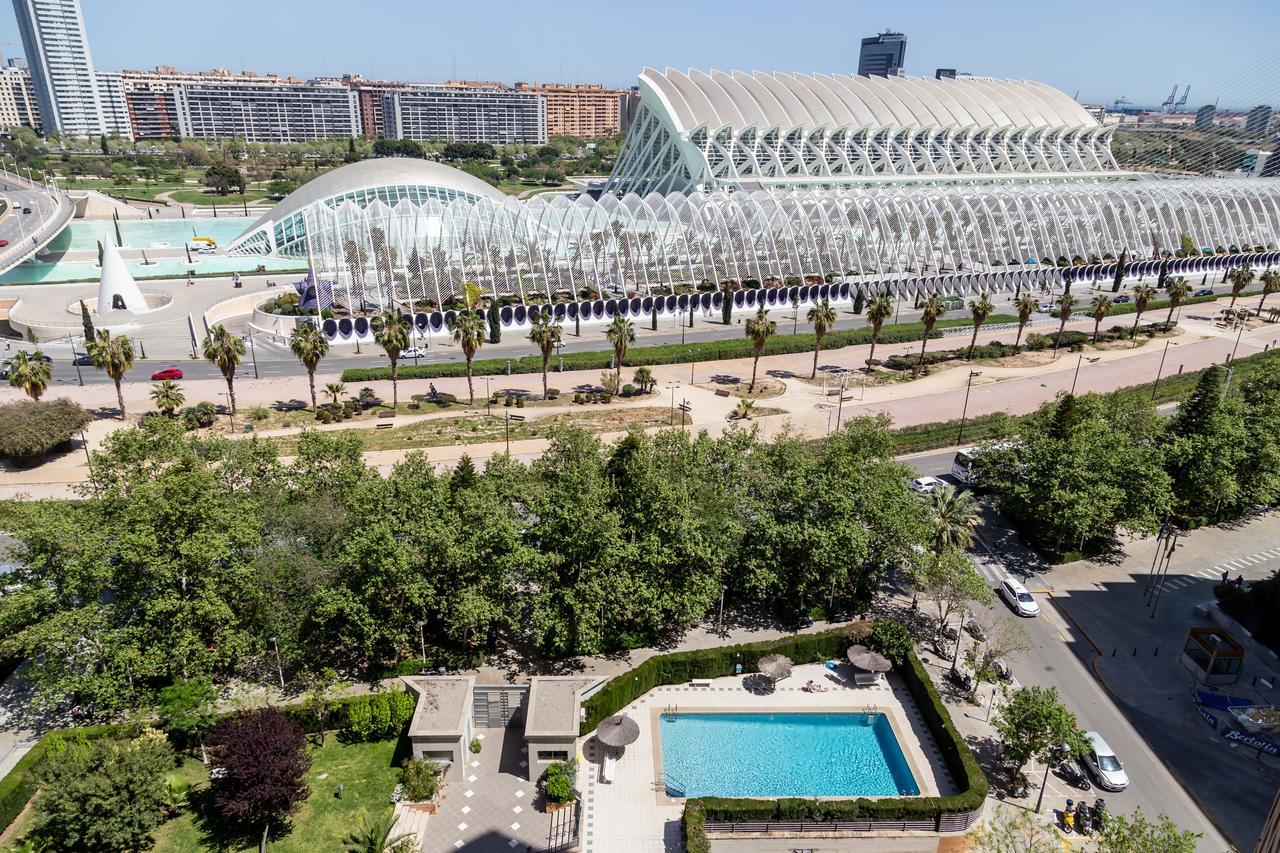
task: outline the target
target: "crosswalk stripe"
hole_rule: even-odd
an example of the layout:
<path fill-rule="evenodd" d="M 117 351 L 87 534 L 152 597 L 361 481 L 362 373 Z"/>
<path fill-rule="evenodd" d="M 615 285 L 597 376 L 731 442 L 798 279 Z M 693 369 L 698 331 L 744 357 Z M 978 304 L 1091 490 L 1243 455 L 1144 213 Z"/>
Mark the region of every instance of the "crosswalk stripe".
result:
<path fill-rule="evenodd" d="M 1256 556 L 1253 556 L 1245 558 L 1250 564 L 1256 564 L 1264 561 L 1267 558 L 1260 558 Z"/>
<path fill-rule="evenodd" d="M 1220 577 L 1220 572 L 1215 574 L 1209 570 L 1201 570 L 1196 573 L 1203 577 L 1208 579 L 1212 579 L 1216 577 Z"/>

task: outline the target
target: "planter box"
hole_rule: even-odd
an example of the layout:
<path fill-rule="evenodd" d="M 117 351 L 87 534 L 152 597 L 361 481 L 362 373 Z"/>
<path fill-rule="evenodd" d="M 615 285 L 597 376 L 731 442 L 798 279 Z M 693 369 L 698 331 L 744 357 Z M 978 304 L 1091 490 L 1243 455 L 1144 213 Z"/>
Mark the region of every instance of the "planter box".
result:
<path fill-rule="evenodd" d="M 548 801 L 545 808 L 545 813 L 549 814 L 553 814 L 559 811 L 571 808 L 576 804 L 572 800 L 564 803 L 555 803 Z"/>

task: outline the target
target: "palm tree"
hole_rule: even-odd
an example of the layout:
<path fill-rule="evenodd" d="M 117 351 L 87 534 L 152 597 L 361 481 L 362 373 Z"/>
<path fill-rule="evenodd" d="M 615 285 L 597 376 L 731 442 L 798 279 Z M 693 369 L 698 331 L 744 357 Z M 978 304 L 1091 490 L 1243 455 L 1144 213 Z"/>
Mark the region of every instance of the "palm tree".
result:
<path fill-rule="evenodd" d="M 150 393 L 151 397 L 157 408 L 167 417 L 172 418 L 177 410 L 185 404 L 185 396 L 178 385 L 173 380 L 164 380 L 153 386 Z"/>
<path fill-rule="evenodd" d="M 1156 294 L 1156 289 L 1150 285 L 1139 285 L 1133 288 L 1133 295 L 1135 307 L 1135 320 L 1132 332 L 1132 336 L 1135 348 L 1137 345 L 1137 333 L 1139 326 L 1141 317 L 1147 308 L 1150 301 Z"/>
<path fill-rule="evenodd" d="M 753 369 L 751 381 L 749 387 L 749 393 L 754 391 L 759 359 L 768 340 L 776 333 L 777 323 L 768 319 L 768 312 L 761 306 L 755 315 L 747 320 L 745 327 L 745 334 L 751 341 L 753 348 Z"/>
<path fill-rule="evenodd" d="M 549 360 L 555 348 L 562 341 L 562 330 L 559 324 L 552 322 L 550 314 L 545 311 L 537 311 L 534 316 L 529 335 L 529 340 L 537 346 L 542 356 L 542 374 L 543 396 L 546 399 L 548 388 L 548 370 Z"/>
<path fill-rule="evenodd" d="M 21 388 L 34 400 L 39 400 L 51 382 L 52 364 L 44 360 L 43 353 L 37 350 L 32 354 L 19 350 L 7 363 L 9 369 L 8 378 L 10 386 Z"/>
<path fill-rule="evenodd" d="M 971 491 L 957 491 L 952 485 L 941 485 L 929 493 L 927 502 L 932 520 L 931 544 L 935 554 L 940 555 L 950 548 L 966 549 L 972 545 L 974 533 L 980 521 L 977 503 Z"/>
<path fill-rule="evenodd" d="M 328 351 L 329 343 L 319 327 L 311 323 L 305 323 L 295 327 L 290 337 L 290 347 L 293 353 L 301 362 L 307 370 L 312 407 L 316 409 L 317 401 L 314 377 L 318 364 Z"/>
<path fill-rule="evenodd" d="M 381 327 L 374 330 L 374 340 L 387 353 L 391 367 L 391 378 L 393 385 L 393 412 L 398 409 L 398 362 L 400 353 L 410 345 L 410 330 L 399 311 L 388 309 L 381 314 Z"/>
<path fill-rule="evenodd" d="M 397 820 L 393 810 L 385 810 L 372 819 L 362 813 L 355 829 L 342 840 L 342 850 L 346 853 L 395 853 L 395 851 L 415 849 L 413 833 L 395 833 Z"/>
<path fill-rule="evenodd" d="M 643 393 L 647 393 L 653 389 L 656 383 L 652 372 L 649 367 L 643 366 L 637 368 L 633 376 L 633 383 L 639 387 Z"/>
<path fill-rule="evenodd" d="M 217 366 L 225 379 L 228 389 L 230 412 L 233 418 L 237 411 L 236 400 L 234 392 L 234 380 L 235 372 L 245 353 L 245 346 L 242 340 L 228 331 L 225 326 L 217 325 L 206 336 L 203 342 L 202 351 L 204 358 Z"/>
<path fill-rule="evenodd" d="M 922 315 L 921 322 L 924 327 L 924 331 L 919 359 L 913 371 L 913 379 L 918 377 L 923 362 L 928 340 L 936 323 L 947 311 L 946 305 L 938 294 L 934 293 L 921 303 Z"/>
<path fill-rule="evenodd" d="M 474 395 L 472 365 L 473 359 L 476 353 L 482 345 L 486 331 L 485 322 L 474 310 L 467 310 L 458 314 L 454 324 L 453 333 L 453 338 L 462 348 L 466 361 L 466 373 L 469 391 L 470 404 L 474 404 Z"/>
<path fill-rule="evenodd" d="M 871 363 L 874 357 L 874 353 L 883 324 L 893 313 L 893 301 L 887 290 L 886 291 L 873 295 L 868 302 L 865 315 L 872 328 L 871 343 L 871 350 L 868 357 L 866 370 L 869 374 L 872 370 Z"/>
<path fill-rule="evenodd" d="M 98 329 L 94 340 L 87 343 L 87 352 L 95 367 L 104 370 L 114 382 L 122 421 L 126 416 L 125 406 L 122 393 L 122 381 L 125 374 L 133 366 L 134 354 L 132 344 L 128 337 L 123 335 L 112 337 L 107 329 Z"/>
<path fill-rule="evenodd" d="M 1256 316 L 1261 316 L 1266 298 L 1273 293 L 1280 292 L 1280 272 L 1268 269 L 1261 274 L 1259 278 L 1263 286 L 1262 294 L 1257 311 Z"/>
<path fill-rule="evenodd" d="M 1093 335 L 1093 343 L 1096 344 L 1098 339 L 1100 323 L 1108 315 L 1112 305 L 1112 298 L 1106 295 L 1100 294 L 1092 300 L 1090 306 L 1092 315 L 1095 320 L 1095 329 Z"/>
<path fill-rule="evenodd" d="M 634 326 L 630 321 L 620 316 L 615 316 L 611 324 L 606 330 L 606 336 L 614 351 L 616 372 L 620 385 L 620 377 L 622 364 L 627 352 L 629 345 L 636 342 L 636 336 Z"/>
<path fill-rule="evenodd" d="M 830 304 L 829 300 L 824 299 L 820 305 L 812 306 L 807 315 L 807 320 L 814 326 L 815 342 L 815 347 L 813 367 L 811 374 L 811 379 L 815 377 L 823 337 L 834 325 L 837 319 L 836 311 Z"/>
<path fill-rule="evenodd" d="M 1179 306 L 1181 302 L 1191 294 L 1191 284 L 1180 276 L 1173 279 L 1167 287 L 1167 294 L 1169 301 L 1169 309 L 1165 325 L 1166 334 L 1171 326 L 1175 309 Z"/>
<path fill-rule="evenodd" d="M 1231 285 L 1231 301 L 1228 308 L 1233 309 L 1238 297 L 1255 278 L 1254 272 L 1250 266 L 1244 265 L 1230 270 L 1225 277 Z"/>
<path fill-rule="evenodd" d="M 1017 335 L 1015 341 L 1015 348 L 1019 345 L 1024 329 L 1032 314 L 1039 310 L 1040 302 L 1033 294 L 1028 292 L 1018 296 L 1014 304 L 1018 314 L 1019 321 Z"/>
<path fill-rule="evenodd" d="M 331 396 L 332 402 L 336 407 L 340 395 L 345 392 L 345 384 L 338 382 L 326 383 L 325 392 Z"/>
<path fill-rule="evenodd" d="M 1053 351 L 1055 359 L 1066 325 L 1070 317 L 1076 303 L 1076 298 L 1068 292 L 1063 294 L 1057 301 L 1060 319 L 1060 326 L 1059 331 L 1055 340 Z"/>
<path fill-rule="evenodd" d="M 969 307 L 973 321 L 973 328 L 970 346 L 968 351 L 967 360 L 972 360 L 973 351 L 976 344 L 976 338 L 981 326 L 993 312 L 994 307 L 987 293 L 982 293 L 979 300 L 970 300 Z"/>

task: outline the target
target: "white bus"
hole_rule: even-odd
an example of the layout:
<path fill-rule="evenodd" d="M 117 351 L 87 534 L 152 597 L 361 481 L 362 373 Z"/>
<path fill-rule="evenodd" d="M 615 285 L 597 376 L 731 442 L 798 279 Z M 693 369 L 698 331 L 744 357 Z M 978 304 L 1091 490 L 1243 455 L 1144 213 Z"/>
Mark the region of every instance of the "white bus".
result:
<path fill-rule="evenodd" d="M 974 469 L 975 453 L 976 448 L 969 448 L 958 451 L 953 460 L 950 471 L 951 476 L 960 483 L 972 485 L 976 473 Z"/>

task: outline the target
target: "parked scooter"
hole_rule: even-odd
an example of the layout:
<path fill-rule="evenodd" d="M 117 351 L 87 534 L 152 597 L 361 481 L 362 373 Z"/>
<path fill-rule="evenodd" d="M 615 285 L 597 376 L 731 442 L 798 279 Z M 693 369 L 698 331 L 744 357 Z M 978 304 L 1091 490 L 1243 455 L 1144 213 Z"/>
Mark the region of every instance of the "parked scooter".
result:
<path fill-rule="evenodd" d="M 1086 802 L 1082 800 L 1076 805 L 1075 830 L 1082 835 L 1089 835 L 1091 832 L 1091 812 Z"/>
<path fill-rule="evenodd" d="M 1095 829 L 1100 832 L 1103 830 L 1105 821 L 1107 816 L 1107 808 L 1105 799 L 1101 798 L 1097 798 L 1094 803 L 1092 810 L 1093 824 Z"/>
<path fill-rule="evenodd" d="M 1074 819 L 1074 800 L 1068 797 L 1065 807 L 1062 812 L 1062 825 L 1065 832 L 1070 833 L 1073 831 Z"/>
<path fill-rule="evenodd" d="M 1072 786 L 1087 791 L 1091 790 L 1091 785 L 1088 776 L 1075 758 L 1069 755 L 1059 765 L 1058 772 L 1065 781 Z"/>

